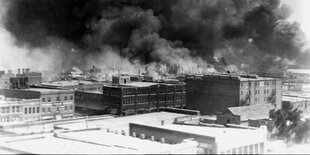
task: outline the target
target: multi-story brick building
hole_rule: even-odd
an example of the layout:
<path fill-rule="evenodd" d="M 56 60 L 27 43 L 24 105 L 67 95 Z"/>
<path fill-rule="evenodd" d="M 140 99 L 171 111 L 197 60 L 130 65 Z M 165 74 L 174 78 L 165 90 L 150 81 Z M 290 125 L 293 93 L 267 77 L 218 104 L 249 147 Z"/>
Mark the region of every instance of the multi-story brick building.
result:
<path fill-rule="evenodd" d="M 276 108 L 280 109 L 281 107 L 282 83 L 280 79 L 275 78 L 259 77 L 255 75 L 242 75 L 236 76 L 228 74 L 220 75 L 202 75 L 188 76 L 186 80 L 187 94 L 187 100 L 186 107 L 189 109 L 200 110 L 202 114 L 216 114 L 224 112 L 228 107 L 232 107 L 248 105 L 263 104 L 269 103 L 274 105 Z"/>
<path fill-rule="evenodd" d="M 108 110 L 112 113 L 120 115 L 124 115 L 141 113 L 153 111 L 157 111 L 164 108 L 169 107 L 173 107 L 184 108 L 186 101 L 186 88 L 184 83 L 169 84 L 167 83 L 142 82 L 130 82 L 129 77 L 120 78 L 120 80 L 114 79 L 114 85 L 110 86 L 103 86 L 103 103 L 109 106 Z M 115 84 L 117 80 L 120 84 Z"/>
<path fill-rule="evenodd" d="M 63 118 L 72 117 L 74 114 L 74 91 L 72 90 L 51 89 L 37 88 L 31 88 L 29 89 L 2 89 L 0 90 L 0 94 L 9 97 L 21 99 L 40 99 L 41 106 L 39 111 L 41 112 L 41 119 L 59 119 Z M 35 113 L 34 112 L 33 108 L 32 111 L 30 108 L 30 112 L 28 109 L 27 114 Z"/>
<path fill-rule="evenodd" d="M 102 92 L 98 91 L 75 91 L 75 112 L 80 115 L 98 115 L 107 113 L 106 111 L 107 105 L 103 104 L 103 96 Z"/>
<path fill-rule="evenodd" d="M 3 89 L 25 89 L 32 85 L 41 85 L 42 79 L 42 73 L 34 72 L 30 72 L 30 69 L 22 69 L 22 73 L 20 68 L 19 70 L 18 68 L 18 72 L 17 74 L 13 74 L 11 70 L 8 71 L 8 73 L 6 73 L 3 71 L 1 71 L 0 78 L 0 88 Z"/>
<path fill-rule="evenodd" d="M 18 73 L 16 75 L 17 78 L 27 78 L 27 84 L 30 85 L 41 85 L 42 81 L 42 73 L 36 72 L 30 72 L 30 69 L 28 68 L 24 68 L 22 69 L 18 69 Z"/>

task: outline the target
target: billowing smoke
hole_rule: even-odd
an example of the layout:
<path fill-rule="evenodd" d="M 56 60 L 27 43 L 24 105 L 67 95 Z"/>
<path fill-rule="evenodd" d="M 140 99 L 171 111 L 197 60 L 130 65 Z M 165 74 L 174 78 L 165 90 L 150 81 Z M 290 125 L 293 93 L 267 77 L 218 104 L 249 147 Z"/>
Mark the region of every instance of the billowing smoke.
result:
<path fill-rule="evenodd" d="M 15 45 L 27 51 L 27 55 L 33 56 L 36 50 L 52 59 L 59 63 L 52 63 L 52 67 L 57 65 L 63 68 L 75 66 L 85 68 L 95 64 L 102 68 L 119 69 L 136 72 L 137 68 L 148 68 L 160 72 L 165 65 L 171 66 L 179 65 L 185 73 L 194 73 L 207 71 L 224 70 L 251 72 L 272 72 L 276 70 L 282 70 L 292 64 L 302 64 L 306 61 L 305 57 L 306 53 L 301 50 L 304 45 L 304 37 L 298 24 L 286 21 L 290 13 L 289 9 L 278 0 L 177 0 L 6 0 L 7 6 L 3 22 L 6 30 L 12 35 Z"/>

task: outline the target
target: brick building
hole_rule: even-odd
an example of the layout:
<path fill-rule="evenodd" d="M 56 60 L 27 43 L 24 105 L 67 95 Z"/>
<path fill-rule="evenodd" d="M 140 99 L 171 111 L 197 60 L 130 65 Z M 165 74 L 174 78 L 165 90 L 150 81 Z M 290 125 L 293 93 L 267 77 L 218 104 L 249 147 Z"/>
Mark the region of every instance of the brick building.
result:
<path fill-rule="evenodd" d="M 109 113 L 105 110 L 109 107 L 103 103 L 103 96 L 102 92 L 98 91 L 75 91 L 75 111 L 80 115 L 97 115 Z"/>
<path fill-rule="evenodd" d="M 72 117 L 74 114 L 74 91 L 72 90 L 50 89 L 38 88 L 32 88 L 28 89 L 2 89 L 0 90 L 0 94 L 5 96 L 8 97 L 22 99 L 40 99 L 41 106 L 40 107 L 41 115 L 41 119 L 59 119 L 63 118 Z M 30 112 L 28 109 L 27 113 L 33 113 L 34 111 L 30 109 Z"/>
<path fill-rule="evenodd" d="M 25 69 L 18 69 L 18 73 L 17 74 L 13 74 L 11 70 L 8 71 L 8 73 L 6 73 L 3 71 L 1 71 L 0 76 L 0 88 L 3 89 L 25 89 L 32 85 L 41 85 L 42 79 L 42 73 L 34 72 L 30 72 L 30 69 L 23 68 Z"/>
<path fill-rule="evenodd" d="M 109 112 L 120 115 L 124 115 L 141 113 L 153 111 L 157 111 L 163 109 L 167 107 L 171 107 L 184 108 L 186 101 L 186 88 L 184 83 L 172 84 L 165 83 L 143 82 L 130 82 L 130 77 L 125 76 L 119 79 L 114 78 L 114 85 L 110 86 L 103 86 L 103 103 L 109 106 Z M 119 84 L 116 83 L 119 82 Z"/>
<path fill-rule="evenodd" d="M 247 105 L 264 104 L 266 103 L 275 105 L 277 109 L 281 108 L 282 83 L 280 79 L 272 78 L 259 77 L 255 75 L 242 75 L 236 76 L 228 74 L 221 75 L 214 75 L 188 76 L 186 80 L 187 94 L 187 102 L 186 104 L 188 109 L 200 110 L 202 114 L 216 114 L 224 112 L 228 107 L 234 107 Z"/>
<path fill-rule="evenodd" d="M 18 74 L 16 74 L 16 77 L 19 78 L 27 78 L 28 85 L 41 85 L 42 81 L 42 73 L 36 72 L 30 72 L 30 69 L 28 68 L 24 68 L 22 69 L 18 69 Z"/>

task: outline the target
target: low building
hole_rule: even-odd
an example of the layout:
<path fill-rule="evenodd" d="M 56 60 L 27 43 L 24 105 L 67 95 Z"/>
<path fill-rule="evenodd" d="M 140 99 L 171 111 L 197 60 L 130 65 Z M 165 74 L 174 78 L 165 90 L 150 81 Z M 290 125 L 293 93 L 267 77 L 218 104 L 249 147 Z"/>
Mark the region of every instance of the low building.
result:
<path fill-rule="evenodd" d="M 187 101 L 186 105 L 187 109 L 200 110 L 202 115 L 209 114 L 219 114 L 225 111 L 229 107 L 234 107 L 250 105 L 263 104 L 269 104 L 274 105 L 277 109 L 281 109 L 282 89 L 282 83 L 281 79 L 275 78 L 259 77 L 256 75 L 249 75 L 218 74 L 214 75 L 202 75 L 188 76 L 186 80 L 187 94 Z"/>
<path fill-rule="evenodd" d="M 6 151 L 13 151 L 8 153 L 34 154 L 197 154 L 197 147 L 198 143 L 189 139 L 187 139 L 182 142 L 178 144 L 161 143 L 156 141 L 146 140 L 142 138 L 132 137 L 118 133 L 114 133 L 103 130 L 97 128 L 97 129 L 86 130 L 82 131 L 72 131 L 60 132 L 58 131 L 52 134 L 44 134 L 24 136 L 16 136 L 12 138 L 2 138 L 0 141 L 1 146 L 0 151 L 3 149 Z M 41 146 L 39 147 L 32 147 L 34 146 Z M 97 140 L 102 139 L 104 140 Z"/>
<path fill-rule="evenodd" d="M 130 135 L 140 137 L 142 134 L 145 139 L 154 139 L 154 141 L 163 141 L 166 143 L 177 144 L 181 142 L 185 139 L 191 138 L 199 143 L 198 148 L 198 153 L 209 154 L 264 154 L 266 151 L 266 145 L 267 133 L 266 129 L 262 128 L 252 129 L 230 128 L 224 128 L 203 126 L 183 125 L 170 124 L 168 125 L 151 125 L 147 124 L 130 123 Z"/>
<path fill-rule="evenodd" d="M 275 108 L 272 105 L 268 104 L 263 104 L 259 105 L 242 106 L 238 107 L 229 107 L 224 113 L 217 116 L 216 124 L 220 124 L 224 125 L 229 124 L 234 124 L 249 125 L 249 120 L 256 120 L 269 119 L 270 113 L 271 110 Z"/>
<path fill-rule="evenodd" d="M 58 119 L 70 117 L 73 117 L 74 113 L 74 91 L 72 90 L 53 89 L 39 88 L 30 88 L 28 89 L 2 89 L 0 90 L 0 94 L 9 97 L 21 99 L 40 99 L 41 101 L 41 119 Z"/>
<path fill-rule="evenodd" d="M 287 110 L 295 110 L 295 109 L 301 112 L 303 113 L 301 114 L 310 114 L 310 94 L 308 93 L 294 93 L 290 92 L 292 93 L 287 93 L 283 95 L 282 100 L 282 109 Z"/>
<path fill-rule="evenodd" d="M 109 106 L 110 113 L 120 115 L 127 115 L 147 112 L 156 111 L 167 108 L 167 107 L 184 108 L 186 101 L 186 89 L 184 83 L 171 84 L 167 83 L 143 82 L 131 82 L 127 80 L 131 79 L 125 77 L 118 80 L 111 86 L 103 86 L 103 100 L 104 104 Z M 117 81 L 121 83 L 116 84 Z"/>

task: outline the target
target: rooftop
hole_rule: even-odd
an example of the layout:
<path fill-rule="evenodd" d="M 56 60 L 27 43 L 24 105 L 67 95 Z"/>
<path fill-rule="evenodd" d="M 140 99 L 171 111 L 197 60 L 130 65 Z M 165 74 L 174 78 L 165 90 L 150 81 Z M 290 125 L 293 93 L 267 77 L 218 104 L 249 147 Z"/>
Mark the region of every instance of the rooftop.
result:
<path fill-rule="evenodd" d="M 196 77 L 204 78 L 219 79 L 228 80 L 245 81 L 263 81 L 270 80 L 274 80 L 277 78 L 264 77 L 260 77 L 256 75 L 252 74 L 246 75 L 228 74 L 208 74 L 204 75 L 199 75 L 189 76 L 189 78 L 198 78 Z"/>
<path fill-rule="evenodd" d="M 66 86 L 74 86 L 82 84 L 86 85 L 91 84 L 95 84 L 95 83 L 91 81 L 87 81 L 73 80 L 64 80 L 60 81 L 57 81 L 43 82 L 42 85 L 51 86 L 61 87 Z"/>
<path fill-rule="evenodd" d="M 18 150 L 35 154 L 97 154 L 148 154 L 163 153 L 168 152 L 174 149 L 175 150 L 189 146 L 193 147 L 197 145 L 197 143 L 193 145 L 184 145 L 176 144 L 174 145 L 147 140 L 142 140 L 138 138 L 135 138 L 118 134 L 110 133 L 105 132 L 107 131 L 95 130 L 91 130 L 85 131 L 63 133 L 57 134 L 57 138 L 51 134 L 47 134 L 34 136 L 30 136 L 26 138 L 19 137 L 7 142 L 4 140 L 1 145 L 14 150 Z M 34 146 L 41 146 L 39 147 L 32 147 Z M 23 140 L 18 140 L 18 138 L 21 139 Z"/>
<path fill-rule="evenodd" d="M 292 73 L 306 74 L 310 74 L 310 69 L 288 69 L 287 72 Z"/>
<path fill-rule="evenodd" d="M 89 121 L 87 125 L 89 128 L 93 127 L 93 128 L 97 127 L 104 128 L 108 128 L 112 130 L 117 130 L 119 131 L 124 130 L 127 134 L 129 131 L 129 123 L 139 123 L 156 124 L 160 125 L 162 120 L 163 120 L 167 123 L 172 123 L 176 117 L 190 116 L 186 114 L 175 113 L 169 112 L 154 112 L 152 113 L 142 114 L 129 116 L 121 117 L 110 119 L 101 119 L 90 121 Z M 56 126 L 60 128 L 74 130 L 81 129 L 85 129 L 86 125 L 85 122 L 81 122 L 77 123 L 67 123 L 55 125 Z"/>
<path fill-rule="evenodd" d="M 295 92 L 289 91 L 291 92 L 284 92 L 282 93 L 282 97 L 286 96 L 287 97 L 293 97 L 297 98 L 310 99 L 310 93 L 303 92 L 299 92 L 293 91 Z"/>
<path fill-rule="evenodd" d="M 67 91 L 74 92 L 71 90 L 57 89 L 53 89 L 43 88 L 29 88 L 27 89 L 23 89 L 21 90 L 30 91 L 45 92 L 69 92 Z"/>
<path fill-rule="evenodd" d="M 262 119 L 269 118 L 269 114 L 270 110 L 274 108 L 271 104 L 259 104 L 255 105 L 245 106 L 233 107 L 229 107 L 228 109 L 232 114 L 241 116 L 241 121 L 246 121 L 250 119 Z"/>
<path fill-rule="evenodd" d="M 217 144 L 218 147 L 228 148 L 232 148 L 238 146 L 244 146 L 253 143 L 255 143 L 255 141 L 261 141 L 265 140 L 266 136 L 266 131 L 259 128 L 255 129 L 251 129 L 231 128 L 218 128 L 216 127 L 200 126 L 184 125 L 168 124 L 170 125 L 165 125 L 161 126 L 157 125 L 147 125 L 145 126 L 150 126 L 156 128 L 166 129 L 167 130 L 180 132 L 192 134 L 209 137 L 214 139 Z"/>

